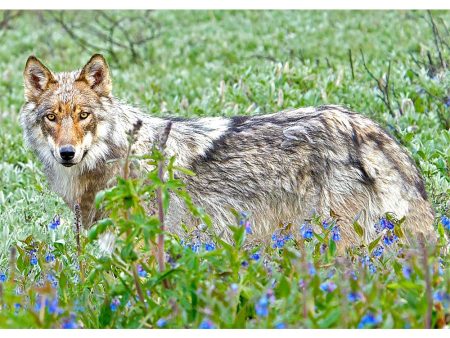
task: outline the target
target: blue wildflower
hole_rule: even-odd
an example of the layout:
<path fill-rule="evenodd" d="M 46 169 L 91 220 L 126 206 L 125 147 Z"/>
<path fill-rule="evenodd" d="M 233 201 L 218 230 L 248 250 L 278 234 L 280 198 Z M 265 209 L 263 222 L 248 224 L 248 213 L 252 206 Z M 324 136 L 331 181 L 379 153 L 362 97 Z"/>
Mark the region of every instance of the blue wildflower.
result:
<path fill-rule="evenodd" d="M 30 259 L 30 264 L 33 265 L 37 265 L 38 263 L 37 257 L 34 255 L 32 255 Z"/>
<path fill-rule="evenodd" d="M 51 299 L 46 299 L 46 300 L 45 304 L 48 309 L 48 311 L 50 314 L 57 313 L 61 313 L 62 310 L 58 307 L 58 300 L 56 296 L 55 298 Z"/>
<path fill-rule="evenodd" d="M 269 301 L 266 295 L 263 295 L 258 301 L 255 306 L 255 311 L 258 316 L 263 317 L 267 317 L 268 315 L 268 309 Z"/>
<path fill-rule="evenodd" d="M 15 303 L 14 306 L 15 310 L 15 314 L 17 314 L 21 308 L 22 307 L 20 303 Z"/>
<path fill-rule="evenodd" d="M 0 283 L 2 283 L 6 281 L 7 277 L 5 273 L 4 272 L 0 272 Z"/>
<path fill-rule="evenodd" d="M 358 328 L 361 328 L 372 327 L 381 323 L 382 319 L 381 314 L 380 314 L 377 316 L 376 316 L 370 312 L 367 313 L 367 314 L 363 316 L 359 324 L 358 323 Z"/>
<path fill-rule="evenodd" d="M 325 221 L 322 221 L 322 225 L 325 230 L 327 230 L 330 226 L 330 225 L 327 221 L 323 220 Z"/>
<path fill-rule="evenodd" d="M 366 256 L 361 257 L 361 263 L 363 267 L 369 264 L 370 262 L 370 257 L 368 255 L 364 255 Z"/>
<path fill-rule="evenodd" d="M 77 329 L 78 327 L 78 326 L 75 319 L 76 319 L 74 315 L 71 315 L 70 318 L 68 318 L 64 319 L 62 324 L 61 327 L 63 329 Z"/>
<path fill-rule="evenodd" d="M 285 243 L 284 239 L 278 239 L 276 242 L 276 247 L 279 248 L 283 248 Z"/>
<path fill-rule="evenodd" d="M 230 286 L 230 287 L 233 292 L 237 292 L 239 287 L 237 283 L 232 283 Z"/>
<path fill-rule="evenodd" d="M 57 228 L 60 224 L 60 216 L 58 215 L 56 215 L 53 219 L 51 223 L 49 224 L 49 228 L 52 230 L 56 230 Z"/>
<path fill-rule="evenodd" d="M 143 269 L 142 265 L 139 264 L 137 267 L 137 271 L 139 276 L 145 278 L 147 276 L 147 272 Z"/>
<path fill-rule="evenodd" d="M 378 245 L 375 249 L 372 254 L 373 254 L 374 257 L 378 257 L 377 258 L 382 256 L 384 249 L 384 247 L 380 245 Z"/>
<path fill-rule="evenodd" d="M 325 292 L 327 292 L 329 293 L 334 291 L 337 287 L 337 285 L 332 281 L 325 281 L 327 282 L 323 282 L 320 286 L 320 289 Z"/>
<path fill-rule="evenodd" d="M 204 319 L 201 323 L 199 327 L 201 329 L 215 329 L 215 327 L 212 321 L 208 319 Z"/>
<path fill-rule="evenodd" d="M 116 297 L 111 301 L 110 306 L 111 311 L 115 312 L 118 308 L 120 305 L 120 300 Z"/>
<path fill-rule="evenodd" d="M 447 294 L 445 291 L 441 290 L 437 290 L 433 295 L 433 299 L 437 302 L 449 302 L 450 300 L 450 294 Z"/>
<path fill-rule="evenodd" d="M 47 276 L 47 280 L 51 283 L 52 287 L 56 288 L 58 285 L 58 281 L 55 276 L 51 273 L 48 273 Z"/>
<path fill-rule="evenodd" d="M 300 279 L 298 283 L 299 288 L 302 289 L 306 286 L 304 279 Z"/>
<path fill-rule="evenodd" d="M 246 221 L 245 224 L 245 228 L 246 234 L 252 234 L 253 232 L 252 230 L 250 221 Z"/>
<path fill-rule="evenodd" d="M 275 329 L 285 329 L 286 327 L 287 326 L 283 323 L 281 322 L 275 325 Z"/>
<path fill-rule="evenodd" d="M 292 233 L 287 234 L 289 235 L 285 235 L 284 240 L 285 242 L 294 238 Z"/>
<path fill-rule="evenodd" d="M 312 263 L 308 263 L 308 271 L 311 276 L 314 276 L 316 274 L 316 270 L 313 264 Z"/>
<path fill-rule="evenodd" d="M 376 266 L 375 266 L 371 261 L 368 266 L 369 268 L 370 273 L 374 274 L 377 270 Z"/>
<path fill-rule="evenodd" d="M 304 239 L 308 240 L 312 238 L 314 233 L 313 232 L 312 226 L 308 223 L 303 223 L 300 229 L 301 234 Z"/>
<path fill-rule="evenodd" d="M 49 263 L 54 261 L 55 259 L 55 255 L 52 253 L 47 253 L 45 257 L 46 262 Z"/>
<path fill-rule="evenodd" d="M 441 222 L 443 226 L 446 230 L 450 231 L 450 218 L 446 217 L 448 216 L 445 216 L 445 215 L 441 217 Z"/>
<path fill-rule="evenodd" d="M 411 267 L 405 264 L 402 268 L 402 271 L 403 275 L 406 279 L 410 279 L 412 271 Z"/>
<path fill-rule="evenodd" d="M 445 101 L 444 104 L 446 108 L 449 108 L 450 106 L 450 96 L 448 96 Z"/>
<path fill-rule="evenodd" d="M 398 238 L 395 234 L 393 235 L 385 234 L 387 235 L 383 236 L 383 242 L 384 244 L 389 246 L 396 242 L 398 239 Z"/>
<path fill-rule="evenodd" d="M 334 226 L 331 231 L 331 237 L 333 241 L 339 241 L 341 238 L 340 231 L 338 226 Z"/>
<path fill-rule="evenodd" d="M 212 243 L 206 243 L 205 246 L 205 250 L 207 251 L 211 251 L 215 250 L 215 244 L 211 242 Z"/>
<path fill-rule="evenodd" d="M 272 240 L 272 248 L 283 248 L 286 242 L 294 238 L 292 234 L 284 235 L 284 236 L 278 231 L 277 231 L 274 232 L 271 238 Z"/>
<path fill-rule="evenodd" d="M 156 326 L 160 328 L 165 327 L 167 324 L 167 320 L 163 318 L 161 318 L 156 322 Z"/>
<path fill-rule="evenodd" d="M 192 244 L 191 248 L 193 252 L 197 253 L 200 252 L 201 246 L 201 244 L 199 243 L 194 243 L 196 244 Z"/>
<path fill-rule="evenodd" d="M 394 228 L 394 224 L 390 221 L 384 218 L 381 221 L 382 225 L 384 229 L 393 230 Z"/>
<path fill-rule="evenodd" d="M 257 261 L 260 259 L 260 253 L 258 252 L 256 252 L 251 255 L 251 259 Z"/>
<path fill-rule="evenodd" d="M 385 218 L 381 218 L 379 222 L 375 224 L 375 229 L 377 233 L 379 233 L 384 230 L 386 229 L 389 230 L 393 230 L 394 228 L 394 224 Z"/>
<path fill-rule="evenodd" d="M 348 301 L 351 302 L 355 302 L 362 299 L 362 294 L 359 292 L 352 292 L 354 291 L 350 292 L 347 296 Z"/>
<path fill-rule="evenodd" d="M 241 266 L 243 267 L 247 267 L 249 265 L 248 261 L 244 260 L 243 262 L 242 260 Z"/>

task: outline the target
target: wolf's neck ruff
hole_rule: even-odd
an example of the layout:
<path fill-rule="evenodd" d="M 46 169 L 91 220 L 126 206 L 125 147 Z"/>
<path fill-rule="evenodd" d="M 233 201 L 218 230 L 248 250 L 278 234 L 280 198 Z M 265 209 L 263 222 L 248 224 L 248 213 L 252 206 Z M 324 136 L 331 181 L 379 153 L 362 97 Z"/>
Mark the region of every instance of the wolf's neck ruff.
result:
<path fill-rule="evenodd" d="M 250 212 L 256 236 L 266 237 L 282 223 L 300 224 L 314 212 L 328 217 L 331 210 L 338 216 L 343 245 L 357 244 L 359 239 L 352 228 L 353 218 L 360 213 L 359 223 L 364 227 L 367 242 L 376 237 L 374 225 L 385 212 L 393 212 L 399 217 L 406 216 L 406 231 L 425 233 L 431 240 L 436 237 L 432 226 L 433 212 L 427 200 L 422 178 L 408 154 L 386 132 L 370 119 L 336 106 L 324 106 L 286 111 L 263 116 L 222 118 L 172 119 L 172 127 L 166 146 L 167 154 L 176 156 L 177 164 L 195 171 L 196 176 L 183 178 L 194 202 L 204 208 L 211 217 L 218 232 L 227 231 L 229 225 L 235 222 L 231 209 Z M 146 154 L 167 125 L 168 119 L 151 117 L 112 97 L 109 70 L 103 57 L 95 55 L 81 71 L 53 74 L 35 58 L 29 58 L 24 74 L 26 102 L 21 111 L 21 121 L 26 142 L 36 153 L 43 163 L 50 185 L 71 208 L 80 200 L 83 222 L 88 227 L 98 216 L 93 204 L 96 193 L 114 183 L 114 178 L 120 174 L 121 163 L 108 160 L 124 158 L 128 147 L 127 134 L 138 120 L 143 121 L 131 150 L 137 155 Z M 167 221 L 171 231 L 179 232 L 181 222 L 193 226 L 196 222 L 187 211 L 182 201 L 174 196 L 171 200 Z M 147 169 L 144 164 L 134 175 L 143 175 Z"/>

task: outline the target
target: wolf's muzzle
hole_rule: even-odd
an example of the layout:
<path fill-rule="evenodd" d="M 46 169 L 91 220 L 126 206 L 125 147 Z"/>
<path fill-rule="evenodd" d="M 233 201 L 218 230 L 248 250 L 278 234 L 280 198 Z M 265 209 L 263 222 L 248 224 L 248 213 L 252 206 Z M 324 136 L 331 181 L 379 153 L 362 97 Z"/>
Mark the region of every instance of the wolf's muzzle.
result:
<path fill-rule="evenodd" d="M 65 161 L 69 161 L 73 159 L 75 155 L 75 149 L 73 146 L 69 145 L 65 145 L 60 148 L 60 154 L 61 158 Z"/>

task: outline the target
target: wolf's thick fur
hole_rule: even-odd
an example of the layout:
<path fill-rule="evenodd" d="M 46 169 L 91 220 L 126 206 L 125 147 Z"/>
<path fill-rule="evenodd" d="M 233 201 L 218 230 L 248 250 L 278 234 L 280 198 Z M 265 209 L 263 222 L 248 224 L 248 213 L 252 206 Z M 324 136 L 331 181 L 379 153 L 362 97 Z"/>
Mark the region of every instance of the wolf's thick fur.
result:
<path fill-rule="evenodd" d="M 81 71 L 53 74 L 33 56 L 29 59 L 24 73 L 26 102 L 21 111 L 21 121 L 26 142 L 43 162 L 50 185 L 72 209 L 76 201 L 81 201 L 83 224 L 90 225 L 98 216 L 93 206 L 93 200 L 96 193 L 107 186 L 120 171 L 120 164 L 105 163 L 110 159 L 125 157 L 127 145 L 127 133 L 138 119 L 143 122 L 133 149 L 137 155 L 148 152 L 169 121 L 173 122 L 166 149 L 169 155 L 176 155 L 177 163 L 194 171 L 196 176 L 183 178 L 195 203 L 202 207 L 212 217 L 215 228 L 220 232 L 235 221 L 230 209 L 249 211 L 254 230 L 260 237 L 268 236 L 282 223 L 300 224 L 314 213 L 328 215 L 333 211 L 338 216 L 344 245 L 357 244 L 358 239 L 351 226 L 355 215 L 360 214 L 359 223 L 365 228 L 366 242 L 376 237 L 374 225 L 385 212 L 393 212 L 399 217 L 406 216 L 405 228 L 415 234 L 422 232 L 430 239 L 434 239 L 433 212 L 427 198 L 422 178 L 406 151 L 376 123 L 365 117 L 337 106 L 295 109 L 262 116 L 238 116 L 229 118 L 165 119 L 148 116 L 111 96 L 111 83 L 108 67 L 102 55 L 95 55 Z M 171 231 L 178 231 L 180 222 L 193 223 L 180 200 L 172 198 L 169 216 Z M 74 163 L 64 162 L 58 154 L 62 146 L 69 144 L 75 148 Z M 82 119 L 80 113 L 86 111 L 89 117 Z"/>

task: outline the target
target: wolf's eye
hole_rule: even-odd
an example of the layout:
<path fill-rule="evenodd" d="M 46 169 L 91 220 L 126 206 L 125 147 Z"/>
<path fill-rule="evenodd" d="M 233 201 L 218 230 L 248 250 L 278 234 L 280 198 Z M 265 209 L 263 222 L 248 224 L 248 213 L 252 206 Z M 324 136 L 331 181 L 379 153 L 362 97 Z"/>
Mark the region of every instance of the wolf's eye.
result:
<path fill-rule="evenodd" d="M 82 112 L 81 114 L 80 112 L 80 119 L 86 119 L 89 115 L 90 114 L 86 112 Z"/>
<path fill-rule="evenodd" d="M 54 121 L 56 118 L 55 114 L 49 114 L 45 116 L 47 117 L 47 119 L 51 121 Z"/>

